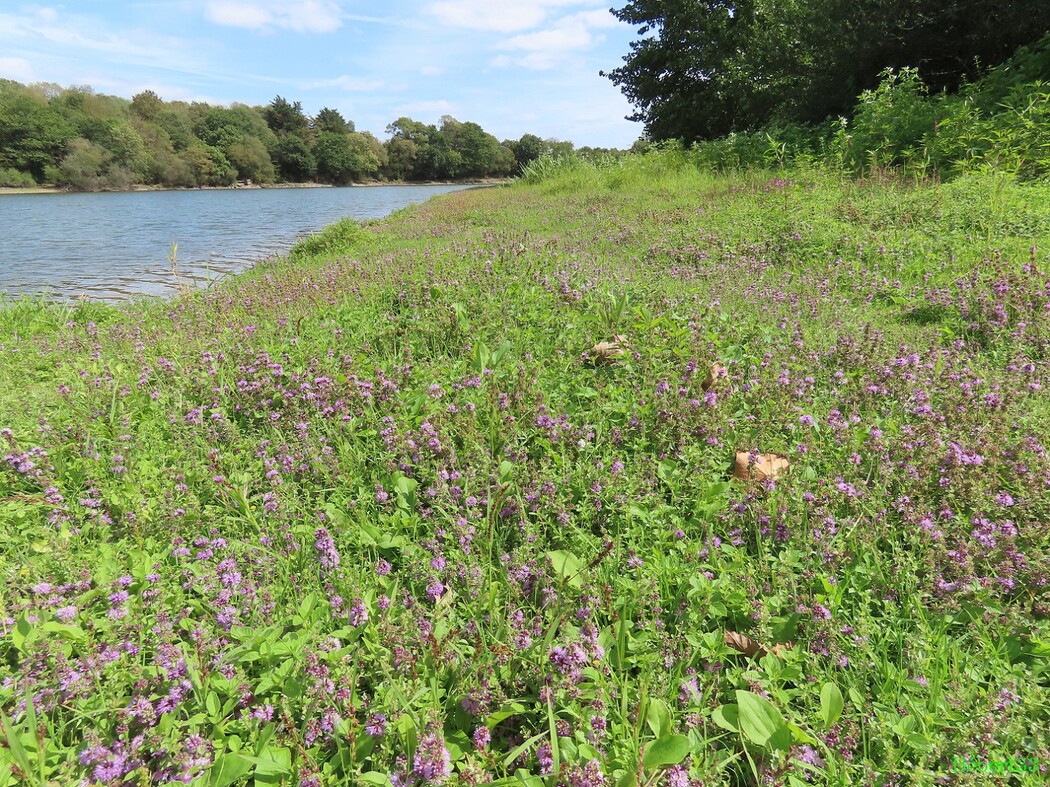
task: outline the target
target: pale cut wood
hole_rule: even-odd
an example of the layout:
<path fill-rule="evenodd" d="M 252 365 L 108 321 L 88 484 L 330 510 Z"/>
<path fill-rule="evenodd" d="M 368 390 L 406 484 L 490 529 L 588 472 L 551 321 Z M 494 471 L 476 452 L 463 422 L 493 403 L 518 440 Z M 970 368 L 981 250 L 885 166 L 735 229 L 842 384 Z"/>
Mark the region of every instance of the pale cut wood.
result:
<path fill-rule="evenodd" d="M 703 391 L 706 392 L 716 385 L 719 381 L 727 375 L 727 370 L 719 364 L 715 363 L 708 372 L 701 385 Z"/>
<path fill-rule="evenodd" d="M 737 451 L 735 458 L 733 472 L 733 477 L 743 481 L 761 481 L 767 479 L 774 480 L 782 475 L 788 470 L 790 465 L 786 457 L 773 453 L 759 454 L 754 465 L 750 464 L 750 453 L 745 451 Z"/>

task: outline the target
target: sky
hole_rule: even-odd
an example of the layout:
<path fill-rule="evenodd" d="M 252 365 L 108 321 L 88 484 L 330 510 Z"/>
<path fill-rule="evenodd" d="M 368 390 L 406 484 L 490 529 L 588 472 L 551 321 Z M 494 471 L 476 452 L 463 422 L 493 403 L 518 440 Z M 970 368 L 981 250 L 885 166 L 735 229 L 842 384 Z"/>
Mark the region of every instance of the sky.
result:
<path fill-rule="evenodd" d="M 643 132 L 640 124 L 625 120 L 632 108 L 616 87 L 598 72 L 619 66 L 636 32 L 609 14 L 610 0 L 151 0 L 74 0 L 66 4 L 24 4 L 14 0 L 0 0 L 0 76 L 25 83 L 52 82 L 65 86 L 88 85 L 100 93 L 129 97 L 148 88 L 164 99 L 266 105 L 277 95 L 299 102 L 311 116 L 325 106 L 337 109 L 360 129 L 385 139 L 387 125 L 403 115 L 435 125 L 443 115 L 477 123 L 499 139 L 519 139 L 524 132 L 571 141 L 580 146 L 628 148 Z"/>

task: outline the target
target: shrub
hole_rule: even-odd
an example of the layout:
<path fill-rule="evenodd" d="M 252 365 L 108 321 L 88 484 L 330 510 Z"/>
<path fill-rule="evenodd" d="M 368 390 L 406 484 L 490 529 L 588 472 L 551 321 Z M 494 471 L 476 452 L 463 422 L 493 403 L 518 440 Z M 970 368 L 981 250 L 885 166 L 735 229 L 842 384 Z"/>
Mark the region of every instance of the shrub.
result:
<path fill-rule="evenodd" d="M 35 180 L 30 174 L 11 168 L 4 168 L 0 167 L 0 187 L 13 187 L 17 188 L 32 187 L 37 185 Z"/>

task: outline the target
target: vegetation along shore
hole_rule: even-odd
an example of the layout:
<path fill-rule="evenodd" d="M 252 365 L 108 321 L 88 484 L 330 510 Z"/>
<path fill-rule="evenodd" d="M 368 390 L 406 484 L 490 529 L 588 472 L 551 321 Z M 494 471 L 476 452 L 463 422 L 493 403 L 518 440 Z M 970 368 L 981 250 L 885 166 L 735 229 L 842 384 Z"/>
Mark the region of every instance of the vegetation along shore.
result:
<path fill-rule="evenodd" d="M 820 125 L 725 126 L 740 112 L 713 113 L 698 145 L 658 144 L 631 155 L 515 157 L 515 183 L 456 192 L 363 225 L 343 220 L 246 273 L 167 301 L 51 304 L 22 299 L 0 308 L 0 627 L 0 785 L 521 785 L 525 787 L 984 784 L 989 773 L 1012 785 L 1044 784 L 1050 765 L 1050 168 L 1050 38 L 949 92 L 931 92 L 916 69 L 887 69 L 845 119 Z M 321 146 L 322 133 L 282 98 L 265 110 L 180 107 L 141 95 L 108 127 L 113 139 L 148 141 L 159 183 L 224 183 L 238 155 L 289 178 L 304 147 Z M 665 70 L 652 51 L 680 60 L 677 31 L 764 25 L 762 17 L 696 13 L 697 19 L 663 27 L 614 73 L 642 105 Z M 467 124 L 421 127 L 398 120 L 381 169 L 427 179 L 454 131 L 480 140 Z M 32 183 L 125 176 L 102 142 L 80 135 L 32 160 Z M 709 83 L 714 99 L 781 82 L 750 79 L 787 53 L 819 65 L 803 48 L 735 45 L 736 37 L 714 53 L 745 60 Z M 104 116 L 109 100 L 84 91 L 35 93 L 3 84 L 0 116 L 49 122 L 81 104 Z M 676 137 L 683 94 L 647 106 L 653 138 Z M 807 103 L 785 96 L 777 111 L 823 111 L 822 73 L 809 72 Z M 853 4 L 834 17 L 807 3 L 782 7 L 853 30 Z M 270 148 L 222 136 L 240 121 L 274 137 Z M 767 121 L 768 95 L 745 93 L 744 108 Z M 857 60 L 844 37 L 831 63 Z M 618 13 L 641 24 L 646 3 Z"/>
<path fill-rule="evenodd" d="M 821 167 L 725 174 L 709 171 L 696 153 L 666 150 L 603 166 L 570 161 L 533 167 L 517 185 L 453 193 L 364 226 L 344 221 L 303 242 L 288 257 L 167 303 L 44 305 L 22 300 L 0 311 L 0 515 L 4 522 L 1 783 L 72 784 L 202 779 L 200 784 L 482 783 L 565 784 L 938 783 L 959 757 L 1050 762 L 1048 719 L 1050 456 L 1047 452 L 1049 186 L 989 173 L 921 186 L 878 173 L 859 181 Z"/>
<path fill-rule="evenodd" d="M 277 95 L 267 106 L 216 106 L 201 102 L 165 101 L 152 91 L 144 91 L 129 99 L 99 94 L 87 86 L 64 87 L 48 83 L 26 85 L 0 78 L 0 187 L 31 188 L 43 185 L 78 191 L 119 191 L 142 187 L 231 187 L 247 182 L 255 185 L 320 183 L 338 185 L 371 182 L 457 182 L 509 177 L 540 156 L 575 152 L 572 143 L 526 133 L 516 140 L 500 141 L 473 122 L 461 122 L 446 114 L 436 126 L 402 116 L 387 126 L 388 139 L 382 142 L 369 132 L 359 132 L 339 111 L 326 106 L 311 118 L 299 104 Z M 609 152 L 584 148 L 582 154 L 598 155 Z"/>

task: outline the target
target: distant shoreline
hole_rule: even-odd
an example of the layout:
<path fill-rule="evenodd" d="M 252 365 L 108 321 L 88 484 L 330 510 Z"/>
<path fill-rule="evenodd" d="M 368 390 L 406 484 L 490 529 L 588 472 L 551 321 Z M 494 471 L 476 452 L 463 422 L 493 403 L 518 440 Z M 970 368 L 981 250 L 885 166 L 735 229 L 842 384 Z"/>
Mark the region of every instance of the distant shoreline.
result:
<path fill-rule="evenodd" d="M 422 186 L 443 185 L 488 186 L 510 182 L 511 179 L 482 178 L 473 180 L 458 181 L 393 181 L 389 182 L 375 181 L 347 184 L 343 186 L 320 183 L 289 183 L 222 186 L 178 187 L 135 185 L 128 189 L 88 191 L 77 191 L 55 186 L 16 187 L 0 187 L 0 195 L 59 194 L 74 194 L 127 193 L 162 191 L 252 190 L 318 188 L 349 188 L 391 186 Z"/>

